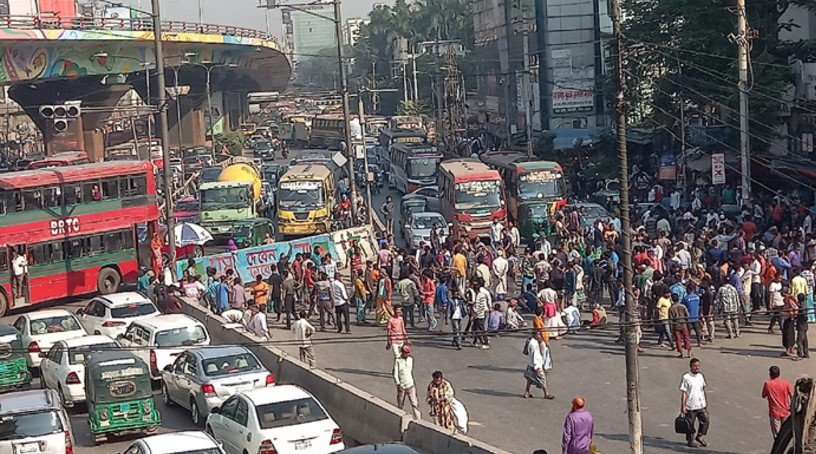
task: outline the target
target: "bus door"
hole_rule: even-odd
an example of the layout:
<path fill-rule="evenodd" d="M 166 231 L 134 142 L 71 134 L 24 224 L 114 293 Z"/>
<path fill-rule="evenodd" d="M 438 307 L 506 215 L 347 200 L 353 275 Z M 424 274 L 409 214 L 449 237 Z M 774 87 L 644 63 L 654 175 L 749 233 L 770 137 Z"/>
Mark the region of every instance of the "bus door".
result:
<path fill-rule="evenodd" d="M 30 290 L 28 272 L 28 259 L 17 265 L 14 263 L 19 260 L 18 257 L 26 257 L 25 255 L 21 255 L 20 252 L 25 252 L 26 248 L 22 247 L 9 246 L 0 253 L 0 260 L 4 265 L 0 265 L 0 269 L 5 266 L 8 274 L 9 290 L 9 295 L 12 303 L 9 307 L 15 307 L 25 305 L 30 299 Z"/>

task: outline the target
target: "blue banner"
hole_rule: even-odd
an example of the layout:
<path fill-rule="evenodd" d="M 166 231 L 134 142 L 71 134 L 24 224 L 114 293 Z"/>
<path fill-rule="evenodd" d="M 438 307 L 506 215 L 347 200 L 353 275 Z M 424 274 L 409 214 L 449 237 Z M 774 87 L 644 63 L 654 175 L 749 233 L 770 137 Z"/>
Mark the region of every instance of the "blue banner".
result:
<path fill-rule="evenodd" d="M 234 253 L 236 270 L 243 281 L 248 282 L 254 281 L 257 275 L 261 274 L 265 278 L 272 274 L 273 266 L 275 266 L 283 255 L 287 255 L 290 263 L 298 252 L 308 256 L 313 252 L 315 246 L 319 246 L 325 251 L 329 252 L 336 261 L 338 257 L 334 244 L 330 235 L 319 235 L 295 240 L 239 250 Z"/>

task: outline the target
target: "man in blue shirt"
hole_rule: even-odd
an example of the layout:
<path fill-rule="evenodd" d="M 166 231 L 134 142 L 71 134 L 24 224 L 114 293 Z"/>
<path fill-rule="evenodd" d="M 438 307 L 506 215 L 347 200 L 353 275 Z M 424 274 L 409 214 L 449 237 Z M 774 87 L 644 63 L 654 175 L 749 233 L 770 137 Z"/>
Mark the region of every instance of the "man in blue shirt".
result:
<path fill-rule="evenodd" d="M 670 294 L 674 294 L 678 295 L 678 300 L 682 302 L 684 298 L 688 293 L 686 287 L 681 280 L 677 282 L 670 286 Z"/>
<path fill-rule="evenodd" d="M 435 291 L 435 304 L 436 308 L 444 310 L 445 323 L 447 323 L 448 319 L 448 313 L 447 308 L 450 303 L 450 297 L 449 290 L 447 284 L 447 280 L 443 278 L 440 282 Z"/>
<path fill-rule="evenodd" d="M 229 287 L 226 275 L 222 275 L 216 291 L 216 303 L 219 313 L 225 311 L 229 306 Z"/>
<path fill-rule="evenodd" d="M 681 301 L 681 302 L 687 309 L 689 313 L 688 322 L 690 326 L 694 331 L 697 339 L 698 348 L 702 346 L 702 337 L 700 325 L 700 299 L 697 290 L 696 284 L 690 281 L 688 284 L 688 292 Z"/>

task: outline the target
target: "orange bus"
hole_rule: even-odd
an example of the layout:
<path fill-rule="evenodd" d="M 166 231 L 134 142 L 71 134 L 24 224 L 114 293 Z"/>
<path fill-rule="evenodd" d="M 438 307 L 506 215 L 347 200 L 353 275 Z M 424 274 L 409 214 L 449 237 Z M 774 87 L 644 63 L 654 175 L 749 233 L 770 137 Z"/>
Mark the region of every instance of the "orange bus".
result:
<path fill-rule="evenodd" d="M 453 231 L 458 232 L 465 231 L 473 235 L 488 236 L 494 220 L 506 221 L 507 213 L 501 175 L 495 170 L 475 159 L 465 159 L 450 160 L 442 162 L 438 174 L 438 182 L 442 213 L 448 222 L 453 224 Z"/>

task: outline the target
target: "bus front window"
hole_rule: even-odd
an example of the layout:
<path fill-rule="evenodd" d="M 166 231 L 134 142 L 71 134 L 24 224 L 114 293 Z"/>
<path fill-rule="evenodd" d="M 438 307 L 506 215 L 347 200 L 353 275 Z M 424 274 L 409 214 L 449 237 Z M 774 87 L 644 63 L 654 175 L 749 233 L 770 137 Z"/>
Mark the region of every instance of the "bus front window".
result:
<path fill-rule="evenodd" d="M 322 183 L 316 182 L 285 182 L 281 184 L 278 196 L 280 208 L 289 210 L 296 209 L 319 209 L 325 206 Z"/>
<path fill-rule="evenodd" d="M 408 170 L 408 176 L 415 178 L 430 177 L 435 176 L 439 165 L 439 158 L 417 158 L 408 160 L 409 167 Z"/>
<path fill-rule="evenodd" d="M 520 175 L 518 182 L 518 195 L 520 199 L 526 200 L 562 197 L 564 194 L 562 177 L 558 174 L 551 172 L 534 172 L 528 174 Z"/>
<path fill-rule="evenodd" d="M 214 188 L 201 191 L 201 198 L 200 205 L 202 210 L 233 209 L 243 208 L 247 206 L 249 202 L 249 197 L 247 188 Z"/>
<path fill-rule="evenodd" d="M 501 208 L 500 184 L 498 181 L 474 181 L 455 184 L 455 210 L 496 209 Z"/>

